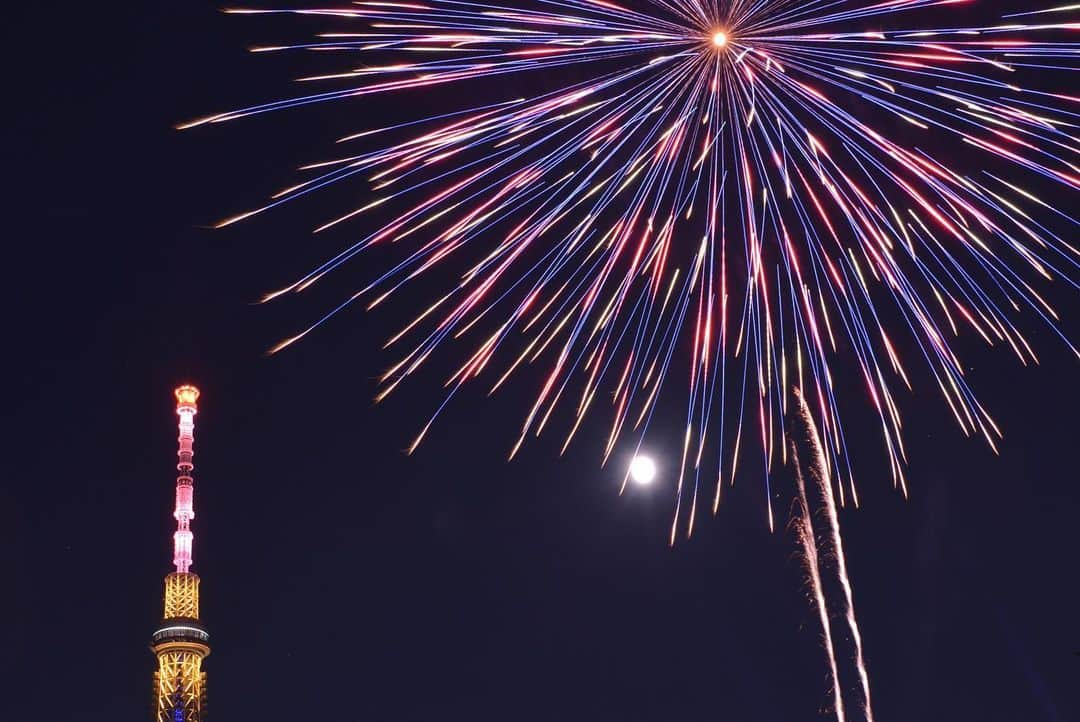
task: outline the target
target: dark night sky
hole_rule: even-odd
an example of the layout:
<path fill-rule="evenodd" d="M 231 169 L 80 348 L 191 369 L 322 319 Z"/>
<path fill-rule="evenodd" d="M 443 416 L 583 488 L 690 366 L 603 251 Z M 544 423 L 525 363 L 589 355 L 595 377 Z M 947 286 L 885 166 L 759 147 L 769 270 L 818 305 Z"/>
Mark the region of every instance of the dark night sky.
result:
<path fill-rule="evenodd" d="M 340 132 L 368 126 L 376 104 L 357 103 L 179 133 L 171 125 L 191 117 L 285 95 L 296 68 L 287 60 L 245 53 L 247 45 L 300 36 L 280 22 L 221 15 L 212 2 L 89 3 L 8 10 L 4 322 L 6 376 L 0 562 L 7 571 L 0 718 L 24 721 L 147 720 L 153 660 L 146 646 L 160 612 L 161 577 L 168 571 L 175 433 L 170 390 L 188 379 L 204 390 L 196 433 L 196 563 L 215 651 L 207 663 L 212 719 L 232 722 L 302 720 L 405 722 L 424 720 L 616 721 L 733 720 L 771 722 L 824 719 L 827 684 L 815 617 L 802 594 L 792 534 L 767 531 L 760 479 L 748 473 L 691 541 L 666 547 L 673 480 L 617 497 L 617 469 L 600 469 L 601 428 L 587 434 L 560 461 L 555 440 L 536 441 L 513 463 L 504 462 L 530 385 L 493 400 L 473 397 L 453 408 L 414 457 L 402 453 L 435 397 L 432 378 L 421 381 L 380 407 L 372 406 L 373 378 L 392 358 L 377 348 L 407 310 L 347 315 L 289 352 L 269 359 L 262 351 L 309 320 L 332 296 L 261 307 L 250 302 L 336 249 L 344 237 L 313 239 L 307 229 L 337 208 L 309 204 L 216 232 L 204 228 L 293 180 L 289 167 L 320 157 Z M 972 379 L 1007 433 L 1001 456 L 961 434 L 928 384 L 903 395 L 911 454 L 909 502 L 891 490 L 873 434 L 853 431 L 863 462 L 864 507 L 841 514 L 879 720 L 1080 721 L 1080 603 L 1076 361 L 1045 332 L 1034 332 L 1043 365 L 1022 369 L 1007 356 L 964 341 Z M 679 422 L 657 422 L 652 448 L 664 460 L 677 448 Z M 1059 293 L 1066 329 L 1076 330 L 1077 297 Z M 342 293 L 355 278 L 346 273 L 331 289 Z"/>

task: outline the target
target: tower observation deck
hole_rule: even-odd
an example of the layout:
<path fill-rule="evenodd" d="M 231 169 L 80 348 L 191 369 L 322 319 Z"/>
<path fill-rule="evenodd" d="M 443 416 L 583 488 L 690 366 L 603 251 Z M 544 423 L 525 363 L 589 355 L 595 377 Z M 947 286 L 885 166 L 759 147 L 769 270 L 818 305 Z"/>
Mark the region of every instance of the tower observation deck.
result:
<path fill-rule="evenodd" d="M 203 722 L 206 718 L 206 676 L 201 663 L 210 654 L 209 635 L 200 622 L 199 609 L 199 577 L 190 570 L 193 559 L 193 535 L 189 524 L 194 518 L 193 442 L 194 424 L 200 391 L 190 384 L 175 389 L 176 409 L 179 418 L 178 457 L 174 515 L 177 525 L 173 538 L 173 561 L 175 569 L 164 580 L 164 606 L 162 622 L 152 636 L 151 649 L 157 658 L 158 666 L 154 676 L 154 722 Z"/>

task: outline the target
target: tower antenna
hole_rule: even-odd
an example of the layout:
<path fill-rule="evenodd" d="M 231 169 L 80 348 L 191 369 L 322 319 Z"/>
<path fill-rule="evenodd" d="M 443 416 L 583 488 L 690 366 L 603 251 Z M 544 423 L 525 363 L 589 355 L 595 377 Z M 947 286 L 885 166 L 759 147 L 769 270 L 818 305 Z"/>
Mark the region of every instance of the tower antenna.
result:
<path fill-rule="evenodd" d="M 176 412 L 179 417 L 178 455 L 174 518 L 177 522 L 177 529 L 174 535 L 174 565 L 177 573 L 187 573 L 192 563 L 193 535 L 190 529 L 190 522 L 194 517 L 193 457 L 194 417 L 197 412 L 197 401 L 200 394 L 199 390 L 191 385 L 184 385 L 177 388 L 174 392 L 177 402 Z"/>

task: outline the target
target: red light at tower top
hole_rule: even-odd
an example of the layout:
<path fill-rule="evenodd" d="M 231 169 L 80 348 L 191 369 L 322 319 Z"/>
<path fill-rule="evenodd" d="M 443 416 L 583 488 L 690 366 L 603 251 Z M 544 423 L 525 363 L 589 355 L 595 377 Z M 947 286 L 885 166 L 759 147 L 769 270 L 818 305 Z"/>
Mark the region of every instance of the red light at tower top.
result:
<path fill-rule="evenodd" d="M 201 392 L 195 386 L 187 384 L 181 386 L 173 391 L 178 403 L 178 413 L 181 407 L 189 406 L 193 409 L 197 409 L 196 402 Z"/>
<path fill-rule="evenodd" d="M 194 518 L 193 487 L 193 447 L 194 417 L 197 412 L 197 400 L 200 394 L 199 390 L 191 385 L 183 385 L 173 391 L 177 401 L 176 411 L 179 417 L 178 453 L 175 512 L 174 517 L 177 521 L 177 529 L 174 535 L 174 563 L 177 573 L 187 573 L 192 563 L 193 534 L 190 530 L 190 521 Z"/>

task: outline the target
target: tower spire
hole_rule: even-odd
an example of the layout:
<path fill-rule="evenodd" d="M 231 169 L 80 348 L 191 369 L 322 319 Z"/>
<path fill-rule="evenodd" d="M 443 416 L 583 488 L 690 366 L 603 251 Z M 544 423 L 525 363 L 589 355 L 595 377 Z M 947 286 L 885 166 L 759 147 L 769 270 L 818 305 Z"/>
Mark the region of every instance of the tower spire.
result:
<path fill-rule="evenodd" d="M 197 412 L 198 389 L 191 385 L 182 385 L 174 391 L 179 430 L 177 455 L 178 459 L 174 514 L 178 526 L 174 534 L 174 571 L 165 577 L 163 621 L 152 637 L 151 648 L 158 660 L 158 668 L 154 676 L 154 722 L 203 722 L 205 718 L 205 694 L 206 674 L 202 670 L 202 662 L 210 653 L 209 636 L 200 621 L 199 602 L 199 577 L 191 572 L 193 539 L 190 523 L 194 516 L 193 489 L 193 449 L 194 417 Z"/>
<path fill-rule="evenodd" d="M 176 412 L 179 417 L 178 455 L 174 518 L 177 522 L 177 529 L 174 535 L 174 565 L 177 573 L 188 573 L 192 562 L 193 534 L 190 530 L 190 521 L 194 519 L 193 478 L 193 449 L 194 417 L 197 412 L 197 401 L 200 394 L 199 390 L 191 385 L 182 385 L 174 391 L 177 403 Z"/>

